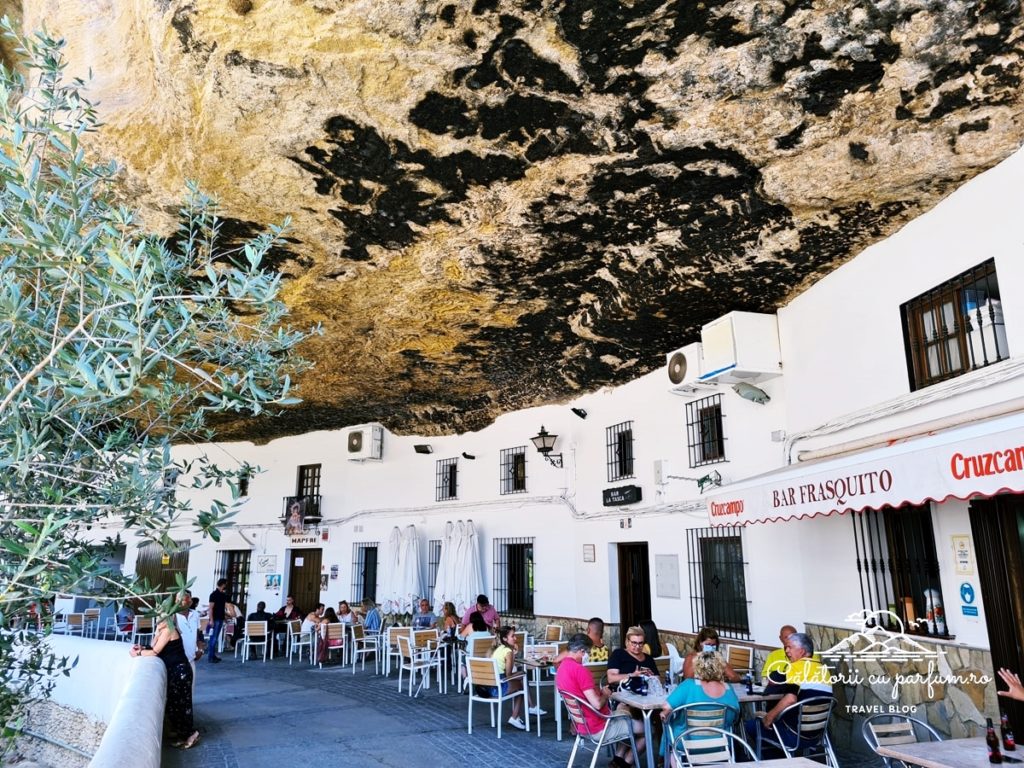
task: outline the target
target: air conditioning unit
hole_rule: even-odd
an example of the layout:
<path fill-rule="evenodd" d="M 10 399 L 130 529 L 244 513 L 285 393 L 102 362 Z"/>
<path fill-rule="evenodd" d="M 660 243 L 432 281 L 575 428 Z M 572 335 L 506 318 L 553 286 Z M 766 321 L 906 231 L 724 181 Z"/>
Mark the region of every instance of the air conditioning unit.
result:
<path fill-rule="evenodd" d="M 693 394 L 701 388 L 699 380 L 704 369 L 702 346 L 701 342 L 695 342 L 666 355 L 667 372 L 670 384 L 669 391 L 676 394 L 685 395 Z"/>
<path fill-rule="evenodd" d="M 383 427 L 379 424 L 367 424 L 348 428 L 346 432 L 346 458 L 351 461 L 381 460 L 382 456 L 383 442 Z"/>
<path fill-rule="evenodd" d="M 734 311 L 702 327 L 701 346 L 703 357 L 703 370 L 699 377 L 700 382 L 719 382 L 733 384 L 743 382 L 752 383 L 781 375 L 782 367 L 776 315 Z"/>

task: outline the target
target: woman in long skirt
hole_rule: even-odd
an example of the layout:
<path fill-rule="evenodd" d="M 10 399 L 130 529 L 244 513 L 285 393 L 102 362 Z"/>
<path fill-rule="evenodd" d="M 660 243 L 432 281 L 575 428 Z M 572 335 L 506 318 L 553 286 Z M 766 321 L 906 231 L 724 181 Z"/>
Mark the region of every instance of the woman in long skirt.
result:
<path fill-rule="evenodd" d="M 192 689 L 193 674 L 190 663 L 186 656 L 180 635 L 171 623 L 166 620 L 159 622 L 151 647 L 132 646 L 130 656 L 158 656 L 165 664 L 167 676 L 167 689 L 165 715 L 173 745 L 182 749 L 189 749 L 199 742 L 200 734 L 194 729 L 193 718 Z"/>

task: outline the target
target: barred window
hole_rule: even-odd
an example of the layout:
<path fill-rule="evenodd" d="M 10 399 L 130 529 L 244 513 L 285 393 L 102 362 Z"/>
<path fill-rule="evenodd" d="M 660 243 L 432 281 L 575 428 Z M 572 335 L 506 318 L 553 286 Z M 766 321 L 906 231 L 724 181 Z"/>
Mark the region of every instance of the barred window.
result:
<path fill-rule="evenodd" d="M 458 498 L 457 486 L 458 474 L 458 458 L 451 458 L 436 461 L 436 476 L 435 501 L 454 500 Z"/>
<path fill-rule="evenodd" d="M 321 464 L 303 465 L 298 467 L 298 471 L 296 497 L 305 500 L 304 516 L 318 517 L 320 513 L 319 501 L 320 497 Z"/>
<path fill-rule="evenodd" d="M 743 558 L 742 526 L 723 526 L 687 530 L 687 544 L 690 584 L 692 629 L 694 633 L 704 626 L 714 626 L 724 638 L 749 639 L 748 603 L 745 587 L 745 562 Z"/>
<path fill-rule="evenodd" d="M 868 509 L 851 515 L 863 607 L 872 613 L 879 612 L 880 622 L 890 629 L 898 629 L 897 618 L 903 625 L 903 631 L 936 636 L 948 636 L 942 607 L 943 603 L 930 506 L 924 505 L 904 505 L 899 508 L 884 507 L 880 510 Z M 936 607 L 942 620 L 936 621 Z"/>
<path fill-rule="evenodd" d="M 430 539 L 427 544 L 427 589 L 426 596 L 433 604 L 433 597 L 435 590 L 441 556 L 442 544 L 442 539 Z M 439 613 L 441 606 L 433 606 L 435 613 Z"/>
<path fill-rule="evenodd" d="M 494 591 L 495 607 L 500 615 L 521 618 L 532 618 L 534 614 L 534 561 L 533 548 L 534 538 L 500 538 L 494 540 Z"/>
<path fill-rule="evenodd" d="M 526 446 L 520 446 L 513 448 L 505 449 L 500 452 L 500 491 L 501 495 L 526 492 Z"/>
<path fill-rule="evenodd" d="M 606 428 L 607 478 L 609 482 L 634 477 L 633 421 L 627 421 Z"/>
<path fill-rule="evenodd" d="M 686 408 L 687 430 L 687 440 L 690 468 L 726 461 L 725 451 L 721 402 L 722 394 L 716 394 L 687 403 Z"/>
<path fill-rule="evenodd" d="M 1008 358 L 1008 348 L 994 259 L 990 259 L 902 305 L 901 309 L 911 389 L 917 390 Z"/>
<path fill-rule="evenodd" d="M 376 600 L 377 582 L 378 550 L 379 542 L 355 542 L 353 546 L 352 596 L 354 600 L 359 601 L 365 598 Z"/>

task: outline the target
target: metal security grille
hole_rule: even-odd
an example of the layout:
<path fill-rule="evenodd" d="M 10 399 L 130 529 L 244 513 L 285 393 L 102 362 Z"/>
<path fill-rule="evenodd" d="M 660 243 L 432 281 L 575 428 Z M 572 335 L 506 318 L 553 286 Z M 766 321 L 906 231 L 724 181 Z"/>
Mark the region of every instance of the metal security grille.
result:
<path fill-rule="evenodd" d="M 526 446 L 520 446 L 513 448 L 505 449 L 500 452 L 500 491 L 501 495 L 526 492 Z"/>
<path fill-rule="evenodd" d="M 500 538 L 494 540 L 494 585 L 495 607 L 500 615 L 521 618 L 534 618 L 534 565 L 533 548 L 534 538 Z"/>
<path fill-rule="evenodd" d="M 226 593 L 229 601 L 240 607 L 243 611 L 247 611 L 248 605 L 248 591 L 250 576 L 251 550 L 226 550 L 220 553 L 219 565 L 214 577 L 214 584 L 221 578 L 226 578 L 228 582 Z M 205 595 L 196 595 L 204 602 Z"/>
<path fill-rule="evenodd" d="M 634 462 L 632 421 L 628 421 L 606 428 L 607 480 L 612 481 L 634 477 Z"/>
<path fill-rule="evenodd" d="M 742 526 L 723 526 L 713 528 L 693 529 L 687 530 L 687 545 L 690 585 L 692 630 L 696 632 L 703 626 L 713 626 L 724 637 L 749 640 L 748 603 L 745 587 L 745 565 L 742 544 Z"/>
<path fill-rule="evenodd" d="M 994 259 L 990 259 L 902 305 L 901 309 L 912 389 L 918 389 L 1006 359 L 1009 354 Z"/>
<path fill-rule="evenodd" d="M 365 598 L 376 599 L 378 568 L 378 550 L 379 542 L 355 542 L 353 546 L 352 596 L 354 601 L 360 601 Z"/>
<path fill-rule="evenodd" d="M 856 558 L 863 607 L 878 617 L 877 622 L 892 630 L 898 629 L 897 617 L 903 624 L 904 631 L 935 636 L 949 636 L 944 619 L 936 622 L 936 607 L 941 616 L 943 603 L 930 509 L 928 505 L 908 505 L 896 509 L 868 510 L 851 514 L 854 533 Z"/>
<path fill-rule="evenodd" d="M 436 461 L 436 501 L 451 500 L 458 498 L 458 489 L 457 485 L 458 475 L 458 458 L 451 458 Z"/>
<path fill-rule="evenodd" d="M 687 431 L 687 440 L 690 468 L 725 461 L 725 443 L 721 402 L 722 394 L 715 394 L 686 404 Z"/>
<path fill-rule="evenodd" d="M 426 598 L 432 602 L 436 584 L 441 555 L 442 544 L 442 540 L 438 539 L 430 539 L 427 544 L 427 587 Z M 435 613 L 439 612 L 440 606 L 434 606 Z"/>

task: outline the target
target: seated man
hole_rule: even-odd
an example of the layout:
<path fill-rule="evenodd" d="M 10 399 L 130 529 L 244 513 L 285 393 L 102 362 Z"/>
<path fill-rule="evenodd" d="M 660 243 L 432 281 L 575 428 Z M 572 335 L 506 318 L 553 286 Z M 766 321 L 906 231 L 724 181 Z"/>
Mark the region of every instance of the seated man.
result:
<path fill-rule="evenodd" d="M 472 613 L 479 612 L 487 626 L 493 629 L 497 628 L 499 624 L 499 618 L 497 612 L 494 607 L 490 605 L 488 597 L 481 593 L 477 598 L 475 605 L 467 608 L 462 618 L 461 627 L 464 628 L 470 624 L 470 617 Z"/>
<path fill-rule="evenodd" d="M 589 620 L 586 633 L 592 642 L 592 646 L 588 649 L 587 658 L 587 662 L 607 662 L 609 657 L 609 649 L 604 643 L 603 639 L 604 623 L 602 619 L 598 617 L 594 617 Z"/>
<path fill-rule="evenodd" d="M 413 615 L 412 622 L 413 629 L 428 629 L 434 627 L 437 621 L 436 617 L 432 611 L 428 599 L 420 599 L 419 604 L 418 611 Z"/>
<path fill-rule="evenodd" d="M 770 675 L 774 672 L 777 676 L 770 682 L 783 682 L 785 678 L 785 673 L 789 663 L 786 657 L 785 645 L 789 637 L 797 631 L 795 627 L 788 625 L 780 627 L 779 636 L 781 647 L 773 650 L 767 656 L 761 672 L 761 680 L 767 685 L 770 681 Z"/>
<path fill-rule="evenodd" d="M 566 653 L 556 675 L 556 686 L 561 693 L 572 695 L 585 701 L 603 715 L 613 715 L 608 703 L 612 691 L 606 686 L 600 691 L 595 690 L 592 674 L 582 666 L 583 655 L 593 647 L 593 642 L 588 635 L 577 633 L 569 638 Z M 599 717 L 588 709 L 584 708 L 583 713 L 586 723 L 586 730 L 589 735 L 598 735 L 607 726 L 605 737 L 606 742 L 627 737 L 630 729 L 634 732 L 638 752 L 644 749 L 643 723 L 626 715 L 607 721 Z M 618 743 L 611 766 L 619 768 L 633 764 L 635 755 L 630 754 L 628 740 Z"/>
<path fill-rule="evenodd" d="M 771 726 L 786 708 L 798 702 L 813 698 L 832 697 L 831 675 L 825 666 L 813 658 L 814 652 L 813 643 L 809 636 L 803 633 L 792 633 L 787 639 L 785 646 L 786 656 L 789 664 L 786 670 L 786 678 L 781 689 L 783 696 L 771 710 L 747 721 L 745 725 L 749 743 L 755 746 L 759 734 L 773 740 L 778 738 Z M 791 713 L 777 723 L 783 742 L 790 747 L 797 745 L 796 722 L 788 722 Z M 762 754 L 758 758 L 785 757 L 773 748 L 774 755 Z"/>
<path fill-rule="evenodd" d="M 266 611 L 266 603 L 263 601 L 259 601 L 257 605 L 257 611 L 250 613 L 247 617 L 246 621 L 264 621 L 268 623 L 268 627 L 271 627 L 274 619 L 273 615 Z"/>
<path fill-rule="evenodd" d="M 364 598 L 362 602 L 363 614 L 363 624 L 367 633 L 379 633 L 382 625 L 382 616 L 374 601 L 369 598 Z"/>
<path fill-rule="evenodd" d="M 278 649 L 283 648 L 285 640 L 287 636 L 288 626 L 287 622 L 293 620 L 303 620 L 303 614 L 295 604 L 293 595 L 287 595 L 285 604 L 272 617 L 272 623 L 270 627 L 273 631 Z"/>

